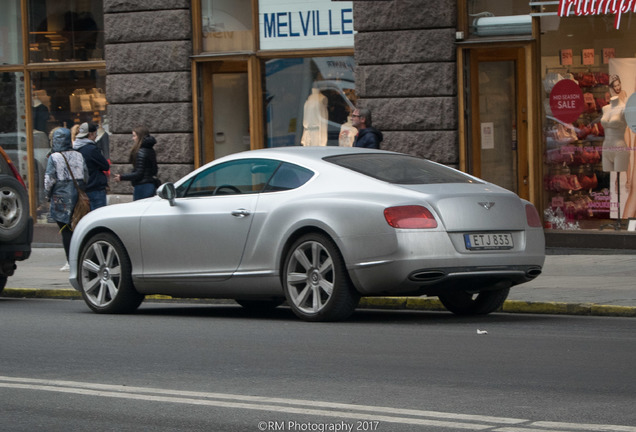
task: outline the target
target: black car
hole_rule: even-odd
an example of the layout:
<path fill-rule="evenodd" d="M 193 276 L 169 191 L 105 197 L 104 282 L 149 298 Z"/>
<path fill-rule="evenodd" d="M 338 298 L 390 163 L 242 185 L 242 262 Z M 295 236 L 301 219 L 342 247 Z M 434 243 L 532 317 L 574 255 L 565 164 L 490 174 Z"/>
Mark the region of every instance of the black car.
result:
<path fill-rule="evenodd" d="M 29 201 L 26 187 L 17 169 L 2 147 L 0 147 L 0 292 L 4 289 L 8 277 L 13 275 L 16 268 L 16 261 L 26 260 L 31 255 L 31 245 L 33 237 L 33 221 L 29 211 Z"/>

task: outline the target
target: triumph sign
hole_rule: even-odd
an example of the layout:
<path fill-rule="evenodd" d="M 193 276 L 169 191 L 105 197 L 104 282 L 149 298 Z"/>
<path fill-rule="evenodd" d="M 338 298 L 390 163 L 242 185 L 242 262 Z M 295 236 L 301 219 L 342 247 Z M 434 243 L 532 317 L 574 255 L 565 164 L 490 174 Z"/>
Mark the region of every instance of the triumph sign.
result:
<path fill-rule="evenodd" d="M 572 14 L 578 16 L 615 15 L 614 25 L 616 29 L 619 29 L 621 18 L 623 14 L 631 12 L 636 12 L 636 0 L 560 0 L 558 14 L 561 17 L 566 17 Z"/>

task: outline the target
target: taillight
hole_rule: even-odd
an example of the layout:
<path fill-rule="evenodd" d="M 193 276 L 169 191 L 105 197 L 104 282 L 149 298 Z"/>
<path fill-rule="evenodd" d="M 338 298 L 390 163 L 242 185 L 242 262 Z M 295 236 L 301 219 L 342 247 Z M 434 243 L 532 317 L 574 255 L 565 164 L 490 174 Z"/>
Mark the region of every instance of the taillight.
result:
<path fill-rule="evenodd" d="M 530 227 L 541 227 L 542 223 L 539 215 L 538 212 L 535 207 L 531 204 L 526 204 L 525 208 L 526 214 L 527 222 Z"/>
<path fill-rule="evenodd" d="M 10 167 L 12 171 L 15 178 L 25 187 L 26 187 L 26 185 L 19 172 L 13 163 L 10 163 Z"/>
<path fill-rule="evenodd" d="M 437 227 L 437 223 L 431 212 L 425 207 L 414 205 L 406 206 L 391 207 L 384 210 L 384 216 L 389 225 L 395 228 L 416 229 L 428 229 Z"/>

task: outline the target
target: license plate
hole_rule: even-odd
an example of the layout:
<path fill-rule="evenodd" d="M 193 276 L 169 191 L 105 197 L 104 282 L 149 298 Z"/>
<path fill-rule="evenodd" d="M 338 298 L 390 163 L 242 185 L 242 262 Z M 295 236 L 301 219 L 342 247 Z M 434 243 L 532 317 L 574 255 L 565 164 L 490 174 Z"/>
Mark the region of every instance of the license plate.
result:
<path fill-rule="evenodd" d="M 472 234 L 464 234 L 465 245 L 468 250 L 504 250 L 513 248 L 513 239 L 511 233 L 476 233 Z"/>

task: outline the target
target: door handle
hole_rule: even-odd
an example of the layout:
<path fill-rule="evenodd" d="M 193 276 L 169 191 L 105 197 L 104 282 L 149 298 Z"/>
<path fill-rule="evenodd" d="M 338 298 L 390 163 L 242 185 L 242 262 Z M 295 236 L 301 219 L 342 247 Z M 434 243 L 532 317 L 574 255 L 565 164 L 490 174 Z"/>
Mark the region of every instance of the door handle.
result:
<path fill-rule="evenodd" d="M 248 216 L 252 213 L 248 210 L 244 209 L 241 209 L 243 208 L 232 211 L 231 213 L 233 216 L 242 218 Z"/>

